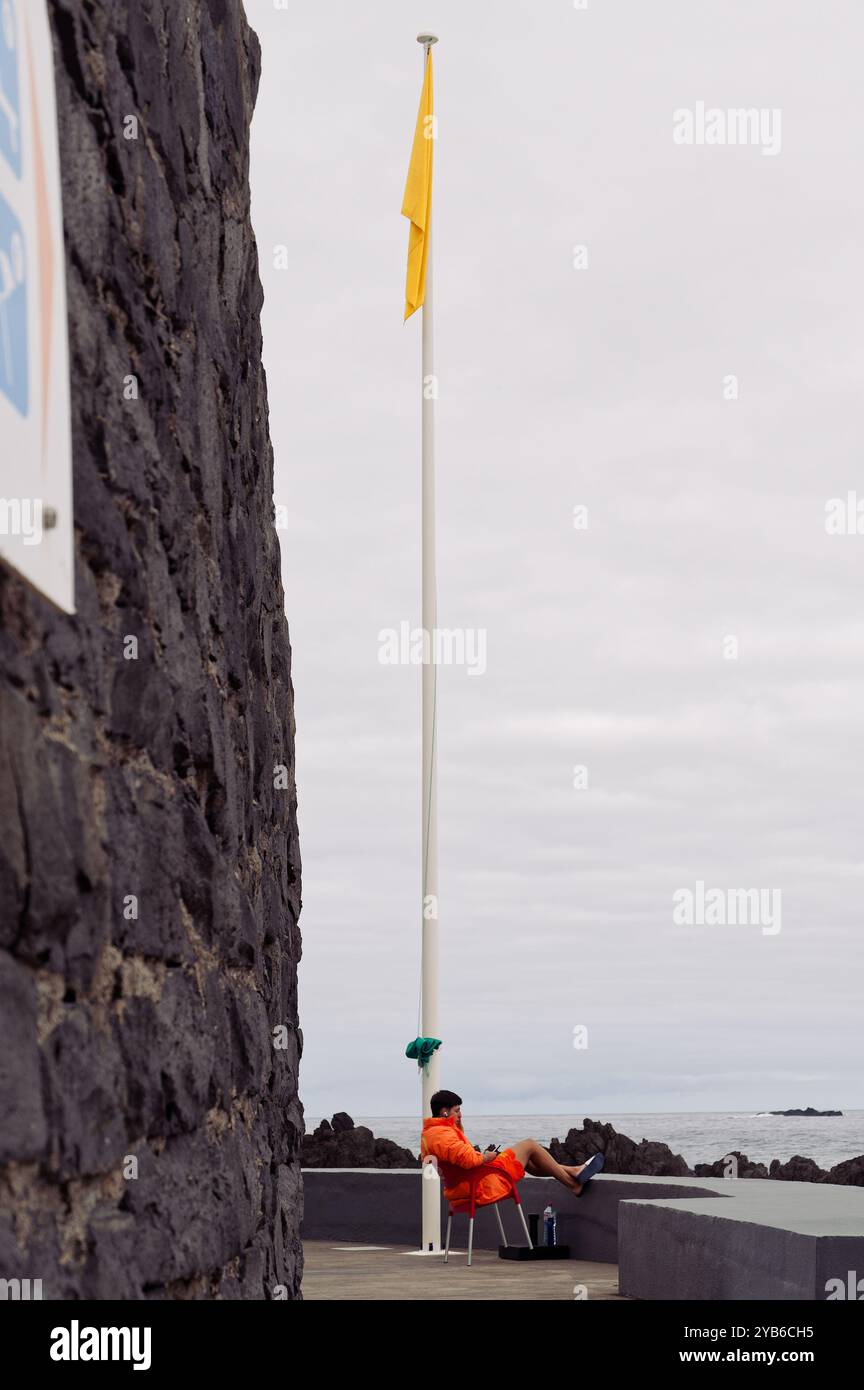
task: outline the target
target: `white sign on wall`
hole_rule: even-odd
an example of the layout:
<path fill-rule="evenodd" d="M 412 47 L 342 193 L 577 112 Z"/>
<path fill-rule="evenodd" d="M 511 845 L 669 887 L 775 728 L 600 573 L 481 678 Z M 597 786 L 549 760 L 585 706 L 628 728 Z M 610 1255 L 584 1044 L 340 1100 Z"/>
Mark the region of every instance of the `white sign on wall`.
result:
<path fill-rule="evenodd" d="M 45 0 L 0 0 L 0 556 L 65 611 L 74 612 L 73 524 L 65 267 L 52 43 Z"/>

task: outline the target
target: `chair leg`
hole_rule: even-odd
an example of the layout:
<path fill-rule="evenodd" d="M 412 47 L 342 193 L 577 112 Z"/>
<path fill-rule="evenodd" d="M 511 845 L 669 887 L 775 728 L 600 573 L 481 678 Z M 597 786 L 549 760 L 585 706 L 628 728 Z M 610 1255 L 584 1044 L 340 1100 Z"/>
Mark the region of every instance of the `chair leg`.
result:
<path fill-rule="evenodd" d="M 449 1263 L 449 1254 L 452 1219 L 452 1212 L 448 1216 L 445 1246 L 444 1263 Z"/>
<path fill-rule="evenodd" d="M 467 1263 L 470 1267 L 472 1263 L 473 1236 L 474 1228 L 474 1217 L 470 1217 L 469 1222 L 468 1247 L 468 1254 Z"/>
<path fill-rule="evenodd" d="M 523 1208 L 521 1203 L 517 1205 L 529 1249 L 533 1248 L 529 1230 L 526 1221 Z"/>
<path fill-rule="evenodd" d="M 499 1206 L 496 1202 L 494 1209 L 497 1220 L 502 1243 L 504 1247 L 508 1246 Z"/>

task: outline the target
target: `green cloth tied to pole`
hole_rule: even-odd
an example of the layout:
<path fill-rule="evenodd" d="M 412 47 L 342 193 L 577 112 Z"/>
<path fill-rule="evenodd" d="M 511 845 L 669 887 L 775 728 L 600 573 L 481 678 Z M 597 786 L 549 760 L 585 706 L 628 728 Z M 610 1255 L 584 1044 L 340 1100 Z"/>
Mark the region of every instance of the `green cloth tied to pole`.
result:
<path fill-rule="evenodd" d="M 425 1068 L 436 1050 L 442 1045 L 442 1040 L 428 1037 L 418 1037 L 406 1047 L 406 1056 L 416 1060 L 421 1068 Z"/>

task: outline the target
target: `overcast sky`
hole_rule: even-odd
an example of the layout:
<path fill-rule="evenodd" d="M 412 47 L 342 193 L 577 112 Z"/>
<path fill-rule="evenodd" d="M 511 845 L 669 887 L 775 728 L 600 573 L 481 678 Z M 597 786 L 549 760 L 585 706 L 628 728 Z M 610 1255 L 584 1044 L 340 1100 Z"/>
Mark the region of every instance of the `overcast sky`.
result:
<path fill-rule="evenodd" d="M 826 502 L 864 488 L 861 409 L 863 204 L 860 0 L 590 0 L 584 11 L 568 0 L 291 1 L 245 0 L 263 49 L 263 76 L 253 128 L 253 214 L 265 293 L 264 338 L 286 598 L 294 656 L 299 814 L 304 870 L 301 1091 L 308 1113 L 411 1114 L 420 1105 L 416 1066 L 403 1055 L 419 1024 L 420 668 L 379 664 L 378 631 L 419 620 L 419 315 L 402 325 L 407 224 L 399 213 L 421 82 L 420 29 L 433 29 L 436 93 L 435 275 L 438 400 L 439 624 L 486 631 L 487 672 L 439 669 L 439 761 L 442 1083 L 461 1093 L 470 1111 L 594 1115 L 631 1110 L 861 1107 L 863 622 L 864 536 L 826 533 Z M 780 889 L 783 925 L 676 925 L 672 895 L 701 881 L 712 890 Z M 773 111 L 769 144 L 676 144 L 673 114 L 705 107 Z M 574 766 L 586 766 L 588 787 L 574 788 Z M 588 1048 L 572 1046 L 578 1025 L 587 1026 Z M 574 268 L 575 246 L 587 247 L 587 268 Z"/>

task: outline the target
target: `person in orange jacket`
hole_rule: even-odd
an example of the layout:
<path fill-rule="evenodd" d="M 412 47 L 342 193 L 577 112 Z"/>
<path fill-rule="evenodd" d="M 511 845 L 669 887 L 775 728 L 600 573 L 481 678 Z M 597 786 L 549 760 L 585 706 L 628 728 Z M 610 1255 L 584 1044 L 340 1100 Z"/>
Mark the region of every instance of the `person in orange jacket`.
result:
<path fill-rule="evenodd" d="M 585 1169 L 586 1180 L 603 1167 L 603 1155 L 596 1154 L 585 1164 L 575 1166 L 559 1164 L 543 1146 L 533 1139 L 524 1139 L 500 1152 L 491 1147 L 481 1154 L 467 1139 L 462 1129 L 461 1097 L 450 1091 L 443 1090 L 435 1093 L 431 1099 L 432 1117 L 424 1119 L 420 1148 L 423 1164 L 437 1160 L 458 1168 L 469 1170 L 490 1162 L 505 1169 L 517 1182 L 528 1173 L 534 1176 L 552 1176 L 579 1197 L 585 1183 L 578 1180 Z M 491 1172 L 479 1180 L 476 1196 L 479 1205 L 495 1202 L 509 1191 L 507 1182 L 501 1175 Z M 453 1203 L 465 1200 L 470 1193 L 467 1178 L 462 1182 L 444 1188 L 444 1197 Z"/>

